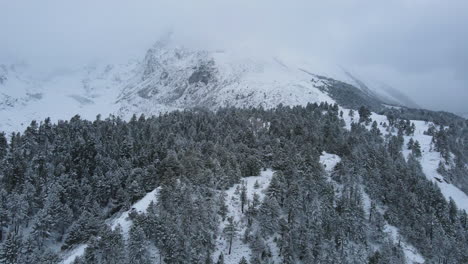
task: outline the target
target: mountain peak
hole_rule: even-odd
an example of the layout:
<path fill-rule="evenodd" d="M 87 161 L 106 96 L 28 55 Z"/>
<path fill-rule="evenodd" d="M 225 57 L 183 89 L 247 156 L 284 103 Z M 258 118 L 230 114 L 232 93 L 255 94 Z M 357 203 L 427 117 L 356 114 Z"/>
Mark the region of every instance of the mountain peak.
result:
<path fill-rule="evenodd" d="M 324 102 L 333 103 L 337 102 L 343 106 L 352 108 L 363 104 L 373 109 L 378 109 L 382 103 L 378 96 L 361 90 L 352 85 L 313 73 L 309 64 L 292 59 L 273 55 L 257 54 L 236 50 L 208 50 L 191 48 L 177 44 L 169 32 L 149 48 L 141 61 L 118 65 L 96 65 L 78 70 L 55 75 L 50 79 L 38 81 L 33 79 L 19 78 L 15 84 L 4 85 L 3 95 L 0 118 L 4 130 L 10 131 L 29 124 L 32 119 L 43 119 L 50 116 L 52 120 L 65 119 L 78 113 L 83 117 L 92 119 L 99 114 L 104 115 L 113 114 L 125 118 L 141 114 L 150 115 L 178 109 L 201 107 L 215 110 L 220 107 L 258 107 L 271 108 L 280 104 L 287 105 L 301 105 Z"/>

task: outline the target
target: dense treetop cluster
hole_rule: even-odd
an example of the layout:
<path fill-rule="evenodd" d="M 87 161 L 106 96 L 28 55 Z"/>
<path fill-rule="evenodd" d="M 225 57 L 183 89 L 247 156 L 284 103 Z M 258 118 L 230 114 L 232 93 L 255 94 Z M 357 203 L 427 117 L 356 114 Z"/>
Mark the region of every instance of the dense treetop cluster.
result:
<path fill-rule="evenodd" d="M 8 141 L 5 135 L 0 135 L 0 213 L 1 263 L 58 263 L 58 249 L 66 250 L 81 243 L 88 243 L 87 252 L 74 263 L 151 263 L 155 247 L 164 263 L 223 263 L 223 256 L 213 261 L 214 243 L 217 236 L 240 239 L 251 247 L 253 257 L 241 263 L 273 263 L 271 243 L 278 247 L 282 263 L 404 263 L 403 251 L 398 243 L 394 243 L 383 230 L 385 222 L 398 227 L 404 239 L 412 244 L 424 257 L 428 263 L 468 263 L 468 218 L 466 212 L 459 211 L 453 201 L 447 202 L 436 185 L 425 178 L 419 163 L 416 143 L 411 144 L 413 152 L 407 160 L 403 156 L 403 134 L 411 135 L 411 124 L 403 117 L 396 117 L 392 126 L 399 130 L 398 136 L 383 137 L 376 125 L 369 130 L 360 123 L 352 124 L 351 130 L 346 130 L 337 105 L 323 103 L 297 107 L 279 106 L 272 110 L 227 108 L 213 112 L 200 109 L 173 112 L 156 117 L 133 117 L 128 123 L 112 116 L 104 120 L 99 117 L 94 121 L 82 120 L 79 116 L 53 125 L 48 119 L 40 123 L 32 122 L 23 134 L 15 133 Z M 223 191 L 247 176 L 258 175 L 266 167 L 276 171 L 262 201 L 248 201 L 242 219 L 248 227 L 245 233 L 237 235 L 235 225 L 219 234 L 217 227 L 221 221 L 227 221 Z M 157 203 L 151 205 L 145 214 L 131 214 L 133 224 L 127 238 L 120 228 L 110 229 L 104 221 L 121 211 L 128 210 L 133 203 L 158 186 L 162 188 Z M 447 129 L 433 131 L 437 148 L 457 154 L 466 153 L 466 149 L 455 148 L 453 140 L 466 140 L 466 122 Z M 342 157 L 329 179 L 318 159 L 324 150 Z M 368 213 L 363 206 L 363 192 L 370 196 L 372 204 Z M 460 158 L 459 164 L 466 164 L 464 158 Z M 364 115 L 369 110 L 359 109 Z"/>

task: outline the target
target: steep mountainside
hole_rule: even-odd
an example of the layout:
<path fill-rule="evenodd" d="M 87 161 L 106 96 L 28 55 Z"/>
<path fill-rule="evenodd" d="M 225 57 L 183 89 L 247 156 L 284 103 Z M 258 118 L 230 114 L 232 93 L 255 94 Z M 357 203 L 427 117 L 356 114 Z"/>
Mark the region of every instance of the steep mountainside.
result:
<path fill-rule="evenodd" d="M 67 118 L 77 114 L 86 119 L 93 119 L 99 114 L 105 117 L 111 114 L 127 119 L 134 114 L 158 114 L 177 109 L 200 107 L 211 109 L 230 106 L 239 107 L 258 107 L 271 108 L 279 104 L 290 105 L 304 105 L 315 102 L 337 102 L 344 107 L 355 108 L 364 105 L 375 111 L 379 110 L 384 102 L 390 103 L 368 89 L 314 74 L 308 71 L 306 64 L 293 61 L 283 61 L 273 56 L 269 57 L 225 51 L 194 50 L 175 45 L 169 38 L 158 42 L 148 50 L 143 60 L 130 62 L 122 65 L 95 65 L 80 69 L 55 74 L 45 78 L 30 77 L 27 66 L 18 67 L 1 65 L 0 70 L 0 130 L 8 132 L 22 130 L 33 120 L 43 120 L 48 116 L 54 121 Z"/>

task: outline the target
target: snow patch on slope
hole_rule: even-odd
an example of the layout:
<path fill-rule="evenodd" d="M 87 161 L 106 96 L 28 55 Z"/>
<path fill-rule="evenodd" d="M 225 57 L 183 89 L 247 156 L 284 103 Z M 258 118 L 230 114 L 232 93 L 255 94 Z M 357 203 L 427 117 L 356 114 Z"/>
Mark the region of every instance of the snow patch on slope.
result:
<path fill-rule="evenodd" d="M 331 177 L 330 177 L 332 172 L 337 164 L 341 161 L 341 159 L 338 155 L 334 154 L 326 153 L 328 152 L 323 152 L 321 156 L 320 157 L 320 162 L 324 167 L 324 168 L 327 173 L 327 181 L 332 181 Z"/>
<path fill-rule="evenodd" d="M 148 193 L 140 200 L 133 205 L 130 210 L 123 213 L 117 218 L 111 221 L 110 226 L 113 230 L 119 226 L 121 226 L 124 238 L 127 239 L 128 235 L 132 222 L 129 218 L 129 213 L 135 212 L 140 214 L 145 213 L 152 201 L 155 204 L 161 188 L 159 187 L 154 190 Z"/>
<path fill-rule="evenodd" d="M 68 252 L 69 253 L 64 256 L 64 260 L 59 264 L 70 264 L 74 262 L 76 258 L 81 256 L 84 255 L 85 251 L 88 246 L 87 244 L 80 244 L 73 249 Z"/>
<path fill-rule="evenodd" d="M 400 236 L 398 228 L 394 226 L 389 224 L 385 220 L 384 232 L 387 233 L 392 240 L 393 243 L 400 245 L 400 246 L 404 253 L 407 264 L 413 264 L 424 263 L 425 261 L 421 254 L 418 251 L 418 250 L 404 240 L 402 236 Z M 371 200 L 367 193 L 366 193 L 362 187 L 361 191 L 362 193 L 364 212 L 365 210 L 366 215 L 370 215 Z M 376 208 L 383 213 L 384 210 L 381 208 Z"/>
<path fill-rule="evenodd" d="M 320 163 L 322 163 L 323 164 L 325 169 L 327 172 L 331 172 L 334 168 L 341 160 L 341 159 L 338 155 L 334 154 L 326 153 L 328 152 L 323 152 L 321 156 L 320 157 Z"/>
<path fill-rule="evenodd" d="M 459 208 L 468 211 L 468 195 L 452 184 L 444 181 L 444 177 L 437 172 L 437 170 L 439 163 L 444 161 L 439 152 L 433 150 L 432 145 L 432 136 L 423 134 L 425 133 L 433 123 L 419 120 L 410 120 L 416 128 L 413 136 L 404 136 L 403 155 L 407 158 L 410 152 L 406 147 L 410 139 L 420 141 L 422 156 L 420 160 L 423 172 L 427 178 L 429 180 L 435 183 L 439 188 L 448 202 L 451 197 Z M 377 122 L 378 127 L 382 133 L 383 138 L 387 135 L 397 135 L 397 130 L 386 131 L 386 129 L 383 125 L 384 123 L 389 124 L 389 122 L 386 116 L 373 113 L 372 112 L 371 119 Z M 371 123 L 367 126 L 370 130 Z M 358 116 L 356 120 L 360 120 Z"/>
<path fill-rule="evenodd" d="M 124 239 L 128 239 L 128 235 L 132 222 L 129 218 L 129 214 L 133 211 L 139 213 L 145 213 L 151 202 L 156 203 L 161 188 L 159 187 L 154 190 L 148 193 L 141 199 L 134 204 L 131 209 L 123 213 L 118 217 L 112 220 L 107 223 L 113 230 L 120 225 L 122 229 L 123 233 Z M 86 247 L 87 249 L 88 244 L 82 244 L 69 251 L 64 254 L 63 259 L 59 264 L 68 264 L 72 263 L 76 258 L 82 256 L 85 252 Z"/>
<path fill-rule="evenodd" d="M 405 136 L 405 147 L 411 138 L 418 141 L 421 146 L 422 156 L 420 161 L 424 173 L 428 179 L 437 184 L 447 201 L 451 198 L 453 199 L 459 209 L 462 209 L 468 212 L 468 195 L 452 184 L 444 181 L 444 177 L 437 172 L 437 169 L 440 162 L 445 162 L 441 156 L 440 153 L 432 150 L 432 136 L 424 135 L 424 132 L 427 131 L 431 123 L 423 121 L 410 121 L 415 124 L 416 128 L 414 136 Z M 410 151 L 405 149 L 403 153 L 407 156 Z"/>
<path fill-rule="evenodd" d="M 231 255 L 228 254 L 229 246 L 229 242 L 222 236 L 219 237 L 216 242 L 216 249 L 213 255 L 213 261 L 217 261 L 221 252 L 224 256 L 224 260 L 226 264 L 237 264 L 244 256 L 248 261 L 251 256 L 251 251 L 249 245 L 242 242 L 239 236 L 244 234 L 247 224 L 241 211 L 241 204 L 238 193 L 236 195 L 236 189 L 241 187 L 241 184 L 245 184 L 247 191 L 247 199 L 252 201 L 254 193 L 258 194 L 261 202 L 264 198 L 265 192 L 273 176 L 274 170 L 268 169 L 261 172 L 260 176 L 256 176 L 246 177 L 242 179 L 242 183 L 234 185 L 226 191 L 226 204 L 228 208 L 228 211 L 226 219 L 229 217 L 233 217 L 234 221 L 238 223 L 238 237 L 233 240 Z M 228 220 L 222 221 L 219 226 L 219 234 L 222 234 Z M 256 181 L 260 187 L 255 188 Z M 245 206 L 244 211 L 248 207 Z"/>
<path fill-rule="evenodd" d="M 388 234 L 392 240 L 396 244 L 400 243 L 401 246 L 406 258 L 406 262 L 409 264 L 418 263 L 424 263 L 424 259 L 413 246 L 403 241 L 398 232 L 398 228 L 395 227 L 385 222 L 384 232 Z M 320 162 L 324 167 L 329 177 L 334 168 L 342 159 L 337 155 L 323 152 L 320 158 Z M 361 189 L 363 200 L 363 205 L 365 213 L 369 216 L 371 205 L 371 200 L 367 193 L 366 193 L 363 188 Z"/>

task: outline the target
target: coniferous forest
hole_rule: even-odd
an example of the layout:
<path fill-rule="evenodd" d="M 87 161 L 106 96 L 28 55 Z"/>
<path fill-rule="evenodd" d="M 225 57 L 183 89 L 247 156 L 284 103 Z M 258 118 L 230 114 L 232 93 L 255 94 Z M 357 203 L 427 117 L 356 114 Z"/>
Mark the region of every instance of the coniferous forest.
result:
<path fill-rule="evenodd" d="M 428 180 L 422 172 L 417 146 L 406 159 L 402 153 L 404 146 L 403 135 L 412 133 L 403 113 L 391 113 L 392 127 L 400 131 L 396 135 L 384 137 L 376 124 L 370 130 L 363 125 L 372 122 L 365 108 L 359 110 L 363 119 L 347 129 L 338 106 L 324 103 L 293 107 L 280 106 L 269 110 L 258 108 L 245 109 L 225 108 L 214 112 L 202 109 L 179 111 L 153 117 L 135 116 L 127 122 L 112 116 L 105 119 L 98 116 L 95 121 L 82 120 L 79 116 L 53 124 L 49 119 L 32 123 L 22 134 L 0 135 L 0 263 L 60 263 L 59 252 L 71 249 L 80 244 L 87 244 L 86 252 L 73 263 L 104 263 L 108 264 L 153 263 L 155 248 L 159 259 L 168 264 L 193 263 L 224 263 L 224 255 L 214 257 L 216 239 L 222 236 L 243 241 L 252 251 L 250 259 L 242 259 L 240 263 L 367 263 L 372 264 L 405 263 L 402 245 L 389 238 L 384 229 L 386 222 L 400 230 L 401 239 L 413 245 L 428 263 L 455 264 L 468 263 L 468 217 L 466 212 L 458 209 L 454 201 L 447 201 L 436 184 Z M 458 166 L 446 168 L 443 172 L 462 189 L 467 186 L 466 176 L 466 121 L 454 124 L 440 124 L 448 127 L 426 132 L 434 136 L 434 146 L 442 153 L 456 153 Z M 236 222 L 226 217 L 225 191 L 246 177 L 259 175 L 268 168 L 275 172 L 262 200 L 248 201 L 243 190 L 239 190 L 245 232 L 239 233 Z M 126 235 L 121 227 L 111 228 L 107 223 L 108 219 L 130 209 L 134 203 L 156 188 L 160 189 L 157 203 L 151 203 L 146 213 L 130 213 L 133 224 Z M 339 155 L 340 161 L 329 175 L 319 160 L 323 152 Z M 217 228 L 222 221 L 228 222 L 222 233 Z M 370 209 L 365 209 L 366 198 L 370 203 Z"/>

